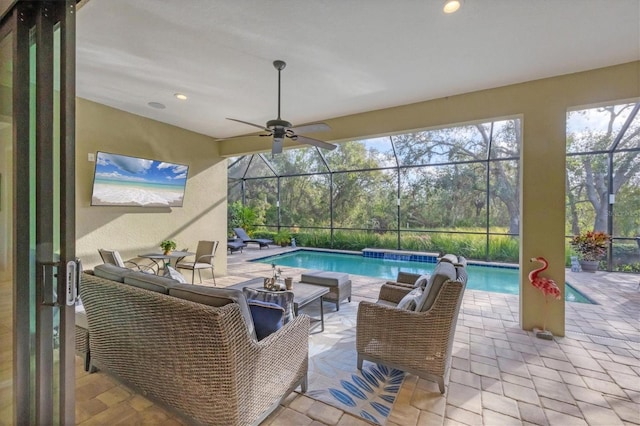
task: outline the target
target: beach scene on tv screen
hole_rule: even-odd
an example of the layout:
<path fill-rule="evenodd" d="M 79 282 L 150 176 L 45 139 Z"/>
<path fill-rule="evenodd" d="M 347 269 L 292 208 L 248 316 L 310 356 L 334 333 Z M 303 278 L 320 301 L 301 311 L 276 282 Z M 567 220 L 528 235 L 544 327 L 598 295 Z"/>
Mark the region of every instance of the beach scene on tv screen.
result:
<path fill-rule="evenodd" d="M 188 170 L 188 166 L 177 164 L 108 153 L 98 152 L 96 158 L 96 163 L 91 204 L 95 206 L 133 206 L 156 207 L 182 207 Z"/>

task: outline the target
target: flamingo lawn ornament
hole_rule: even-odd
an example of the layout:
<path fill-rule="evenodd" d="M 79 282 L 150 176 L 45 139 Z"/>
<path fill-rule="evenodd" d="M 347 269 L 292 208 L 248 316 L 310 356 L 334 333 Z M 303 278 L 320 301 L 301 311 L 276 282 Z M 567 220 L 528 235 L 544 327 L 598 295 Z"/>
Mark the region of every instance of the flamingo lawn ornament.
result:
<path fill-rule="evenodd" d="M 531 284 L 542 292 L 545 298 L 545 304 L 543 316 L 543 326 L 541 331 L 536 331 L 536 336 L 542 338 L 550 340 L 552 339 L 552 334 L 546 330 L 546 323 L 547 307 L 550 295 L 555 299 L 561 299 L 561 291 L 555 282 L 550 278 L 538 276 L 540 272 L 542 272 L 548 268 L 548 262 L 544 257 L 530 258 L 530 262 L 538 262 L 543 264 L 543 266 L 530 272 L 528 277 Z"/>

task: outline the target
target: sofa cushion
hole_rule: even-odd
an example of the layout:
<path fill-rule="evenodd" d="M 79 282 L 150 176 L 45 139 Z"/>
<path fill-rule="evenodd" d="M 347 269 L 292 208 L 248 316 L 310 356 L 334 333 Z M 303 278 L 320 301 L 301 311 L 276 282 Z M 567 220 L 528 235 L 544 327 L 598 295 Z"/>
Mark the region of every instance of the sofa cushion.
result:
<path fill-rule="evenodd" d="M 421 298 L 423 291 L 422 287 L 417 287 L 405 295 L 399 302 L 397 306 L 398 309 L 403 309 L 407 310 L 414 311 L 417 305 L 417 301 Z"/>
<path fill-rule="evenodd" d="M 141 272 L 133 271 L 125 277 L 124 283 L 136 287 L 165 294 L 169 294 L 169 289 L 178 283 L 178 281 L 168 278 L 160 276 L 148 274 Z"/>
<path fill-rule="evenodd" d="M 294 305 L 293 307 L 294 293 L 291 291 L 272 291 L 247 287 L 244 287 L 242 290 L 247 300 L 254 300 L 274 303 L 282 307 L 285 311 L 283 324 L 285 324 L 294 319 Z"/>
<path fill-rule="evenodd" d="M 258 300 L 246 299 L 250 310 L 254 325 L 257 339 L 261 340 L 278 330 L 282 327 L 285 314 L 285 309 L 281 306 L 275 303 L 267 302 Z"/>
<path fill-rule="evenodd" d="M 199 285 L 187 284 L 175 284 L 169 291 L 169 295 L 194 302 L 201 303 L 210 306 L 219 307 L 224 306 L 230 303 L 237 303 L 239 307 L 248 329 L 248 332 L 255 340 L 256 334 L 251 314 L 245 297 L 242 291 L 237 289 L 208 287 Z"/>
<path fill-rule="evenodd" d="M 167 264 L 164 268 L 163 276 L 167 278 L 170 278 L 175 280 L 179 283 L 187 283 L 187 282 L 184 276 L 178 271 L 172 267 L 168 265 Z"/>
<path fill-rule="evenodd" d="M 421 297 L 417 302 L 416 311 L 425 312 L 431 308 L 443 284 L 448 280 L 455 280 L 457 276 L 456 269 L 453 264 L 445 261 L 446 262 L 439 262 L 433 272 L 425 288 Z"/>
<path fill-rule="evenodd" d="M 116 281 L 122 283 L 124 282 L 125 277 L 132 273 L 133 271 L 127 268 L 120 267 L 112 264 L 102 264 L 95 266 L 93 272 L 95 276 L 113 281 Z"/>

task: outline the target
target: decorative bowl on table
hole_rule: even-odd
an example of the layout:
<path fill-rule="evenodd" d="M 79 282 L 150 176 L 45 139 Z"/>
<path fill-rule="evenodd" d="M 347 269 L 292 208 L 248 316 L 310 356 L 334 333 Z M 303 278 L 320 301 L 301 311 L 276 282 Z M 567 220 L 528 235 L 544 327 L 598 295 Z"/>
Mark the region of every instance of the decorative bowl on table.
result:
<path fill-rule="evenodd" d="M 281 279 L 269 278 L 265 278 L 264 281 L 264 288 L 271 291 L 283 291 L 287 289 L 285 283 Z"/>

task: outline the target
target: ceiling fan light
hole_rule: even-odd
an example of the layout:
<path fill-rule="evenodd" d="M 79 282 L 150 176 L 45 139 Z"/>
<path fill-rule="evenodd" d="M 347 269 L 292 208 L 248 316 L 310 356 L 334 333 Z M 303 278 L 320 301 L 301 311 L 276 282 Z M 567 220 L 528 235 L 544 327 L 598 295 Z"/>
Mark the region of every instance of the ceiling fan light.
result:
<path fill-rule="evenodd" d="M 282 137 L 275 137 L 273 138 L 272 149 L 272 155 L 274 154 L 278 154 L 282 153 L 283 149 L 283 142 L 284 138 Z"/>
<path fill-rule="evenodd" d="M 443 8 L 443 12 L 449 14 L 453 13 L 457 11 L 461 8 L 463 1 L 464 0 L 445 0 Z"/>

